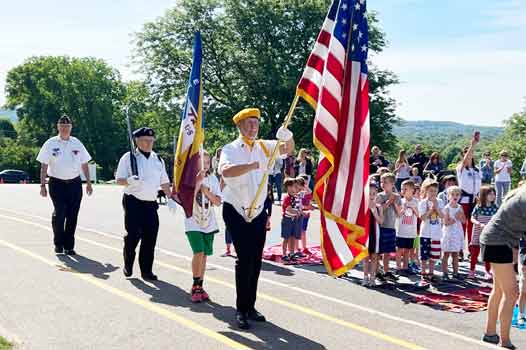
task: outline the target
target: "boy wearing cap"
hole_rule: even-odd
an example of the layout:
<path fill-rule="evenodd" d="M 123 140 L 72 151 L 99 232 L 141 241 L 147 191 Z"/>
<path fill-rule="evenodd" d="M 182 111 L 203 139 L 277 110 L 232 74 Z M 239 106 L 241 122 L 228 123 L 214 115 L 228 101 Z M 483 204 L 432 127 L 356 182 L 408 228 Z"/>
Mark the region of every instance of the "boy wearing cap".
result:
<path fill-rule="evenodd" d="M 139 255 L 139 262 L 142 278 L 146 280 L 158 280 L 157 276 L 153 274 L 152 269 L 154 257 L 154 253 L 159 227 L 159 220 L 157 212 L 158 205 L 156 200 L 159 186 L 165 192 L 167 199 L 171 197 L 169 177 L 166 172 L 164 161 L 152 150 L 155 139 L 155 133 L 151 128 L 143 127 L 134 131 L 133 135 L 137 148 L 133 155 L 128 152 L 121 157 L 116 173 L 116 180 L 119 185 L 124 186 L 123 205 L 125 216 L 125 228 L 127 232 L 124 238 L 124 265 L 123 272 L 126 277 L 131 277 L 135 258 L 135 250 L 140 240 L 141 244 Z M 133 175 L 131 165 L 131 157 L 135 157 L 137 165 L 138 175 Z M 171 199 L 167 202 L 171 208 L 176 208 L 175 203 Z"/>
<path fill-rule="evenodd" d="M 91 157 L 81 141 L 71 135 L 72 123 L 68 116 L 65 115 L 59 118 L 57 125 L 58 135 L 47 140 L 40 150 L 37 159 L 41 164 L 40 178 L 41 188 L 40 193 L 42 197 L 47 197 L 48 193 L 46 186 L 46 177 L 49 176 L 49 194 L 53 203 L 54 209 L 52 216 L 52 225 L 54 237 L 55 253 L 60 254 L 75 255 L 74 246 L 74 237 L 76 229 L 78 215 L 82 198 L 82 183 L 80 175 L 81 170 L 86 178 L 86 192 L 89 196 L 93 193 L 88 166 Z"/>
<path fill-rule="evenodd" d="M 256 108 L 251 108 L 240 111 L 233 119 L 239 131 L 239 138 L 223 147 L 217 171 L 222 175 L 226 185 L 223 194 L 223 217 L 227 229 L 231 234 L 238 258 L 236 262 L 236 292 L 237 296 L 236 305 L 237 310 L 236 319 L 239 328 L 246 329 L 250 328 L 249 320 L 262 322 L 266 319 L 255 308 L 258 281 L 262 260 L 262 253 L 266 236 L 267 215 L 264 210 L 265 191 L 262 192 L 255 203 L 255 207 L 251 209 L 251 205 L 255 198 L 259 185 L 263 181 L 263 189 L 267 189 L 268 181 L 268 173 L 273 164 L 268 164 L 275 146 L 280 143 L 280 154 L 284 155 L 292 152 L 294 147 L 293 134 L 287 129 L 281 126 L 276 135 L 277 140 L 257 140 L 260 122 L 260 111 Z"/>

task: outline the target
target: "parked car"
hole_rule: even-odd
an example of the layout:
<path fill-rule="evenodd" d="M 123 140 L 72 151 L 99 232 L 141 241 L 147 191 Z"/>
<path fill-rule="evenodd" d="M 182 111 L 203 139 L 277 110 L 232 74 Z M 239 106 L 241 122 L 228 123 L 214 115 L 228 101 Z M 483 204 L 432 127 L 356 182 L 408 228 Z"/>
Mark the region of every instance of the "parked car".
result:
<path fill-rule="evenodd" d="M 0 180 L 2 180 L 4 184 L 5 183 L 19 183 L 23 181 L 29 182 L 29 177 L 27 173 L 21 170 L 20 170 L 7 169 L 0 172 Z"/>

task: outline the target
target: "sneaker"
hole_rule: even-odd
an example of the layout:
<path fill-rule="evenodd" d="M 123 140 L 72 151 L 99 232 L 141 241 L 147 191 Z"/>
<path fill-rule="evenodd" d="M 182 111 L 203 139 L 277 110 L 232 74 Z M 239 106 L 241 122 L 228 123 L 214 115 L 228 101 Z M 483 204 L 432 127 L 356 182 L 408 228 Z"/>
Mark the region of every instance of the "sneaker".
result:
<path fill-rule="evenodd" d="M 304 258 L 307 256 L 304 254 L 300 251 L 299 251 L 297 252 L 296 252 L 295 256 L 299 258 Z"/>
<path fill-rule="evenodd" d="M 501 343 L 500 345 L 502 348 L 514 350 L 517 348 L 509 341 L 506 343 Z"/>
<path fill-rule="evenodd" d="M 365 287 L 369 286 L 369 280 L 368 278 L 364 278 L 362 281 L 361 285 Z"/>
<path fill-rule="evenodd" d="M 468 279 L 474 279 L 476 278 L 476 274 L 475 271 L 470 271 L 468 275 Z"/>
<path fill-rule="evenodd" d="M 210 300 L 210 298 L 207 292 L 201 287 L 200 289 L 201 295 L 201 299 L 202 301 L 206 301 Z"/>
<path fill-rule="evenodd" d="M 451 280 L 451 279 L 448 274 L 443 274 L 442 281 L 446 281 L 446 282 Z"/>
<path fill-rule="evenodd" d="M 285 262 L 289 262 L 290 260 L 290 259 L 289 255 L 286 255 L 282 256 L 281 260 Z"/>
<path fill-rule="evenodd" d="M 518 321 L 518 325 L 522 327 L 522 326 L 526 325 L 526 316 L 521 316 L 523 317 L 519 317 Z"/>
<path fill-rule="evenodd" d="M 231 252 L 230 251 L 226 251 L 225 253 L 220 256 L 223 257 L 227 257 L 231 256 Z"/>
<path fill-rule="evenodd" d="M 376 285 L 376 280 L 375 278 L 371 278 L 369 281 L 368 287 L 374 287 L 372 288 L 376 287 L 377 283 Z"/>
<path fill-rule="evenodd" d="M 395 282 L 399 280 L 399 278 L 391 272 L 390 271 L 384 274 L 385 278 L 385 279 Z"/>
<path fill-rule="evenodd" d="M 55 246 L 54 251 L 57 254 L 63 254 L 64 252 L 64 248 L 61 246 Z"/>
<path fill-rule="evenodd" d="M 496 335 L 487 335 L 485 333 L 481 339 L 484 342 L 493 344 L 497 345 L 498 343 L 499 345 L 500 339 L 499 335 L 495 334 Z"/>
<path fill-rule="evenodd" d="M 379 272 L 377 272 L 376 277 L 380 282 L 385 282 L 386 280 L 386 279 L 383 273 Z"/>
<path fill-rule="evenodd" d="M 191 301 L 194 303 L 198 303 L 202 301 L 202 297 L 201 288 L 198 286 L 192 286 L 191 293 Z"/>

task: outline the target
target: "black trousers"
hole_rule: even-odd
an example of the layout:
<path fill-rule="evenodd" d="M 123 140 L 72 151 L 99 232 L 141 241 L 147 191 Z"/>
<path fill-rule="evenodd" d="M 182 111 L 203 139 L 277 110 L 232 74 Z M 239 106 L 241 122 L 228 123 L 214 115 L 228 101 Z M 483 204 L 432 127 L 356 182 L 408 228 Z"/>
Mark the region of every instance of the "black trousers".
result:
<path fill-rule="evenodd" d="M 52 225 L 54 236 L 54 244 L 67 250 L 74 249 L 74 235 L 76 230 L 78 215 L 82 198 L 82 183 L 80 177 L 70 180 L 63 180 L 51 177 L 49 178 L 49 193 L 54 206 L 54 210 L 52 216 Z"/>
<path fill-rule="evenodd" d="M 159 226 L 159 220 L 157 211 L 158 205 L 156 201 L 142 201 L 131 195 L 124 194 L 122 202 L 125 214 L 125 228 L 127 232 L 124 238 L 124 250 L 123 248 L 124 263 L 127 268 L 131 269 L 134 263 L 136 253 L 135 252 L 137 246 L 140 240 L 139 264 L 142 274 L 150 274 L 152 270 L 155 249 Z"/>
<path fill-rule="evenodd" d="M 247 312 L 253 310 L 255 306 L 258 282 L 259 277 L 262 264 L 262 255 L 266 237 L 266 225 L 267 215 L 264 211 L 250 223 L 246 222 L 242 216 L 237 213 L 233 206 L 228 203 L 224 203 L 223 208 L 223 217 L 227 230 L 230 232 L 237 256 L 235 269 L 236 287 L 236 307 L 239 312 Z"/>

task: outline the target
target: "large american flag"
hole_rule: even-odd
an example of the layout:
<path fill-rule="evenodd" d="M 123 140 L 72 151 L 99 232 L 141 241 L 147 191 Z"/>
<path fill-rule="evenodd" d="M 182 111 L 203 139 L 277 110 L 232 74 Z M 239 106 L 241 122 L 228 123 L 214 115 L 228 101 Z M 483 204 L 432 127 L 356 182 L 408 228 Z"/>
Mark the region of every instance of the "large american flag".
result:
<path fill-rule="evenodd" d="M 369 126 L 369 90 L 367 74 L 368 32 L 365 0 L 334 0 L 322 28 L 298 86 L 297 94 L 306 100 L 316 111 L 313 131 L 315 144 L 322 154 L 317 172 L 314 196 L 320 208 L 322 216 L 322 248 L 325 265 L 331 275 L 341 275 L 353 267 L 368 254 L 365 245 L 368 239 L 369 219 L 366 193 L 368 174 L 368 152 L 370 136 Z"/>

